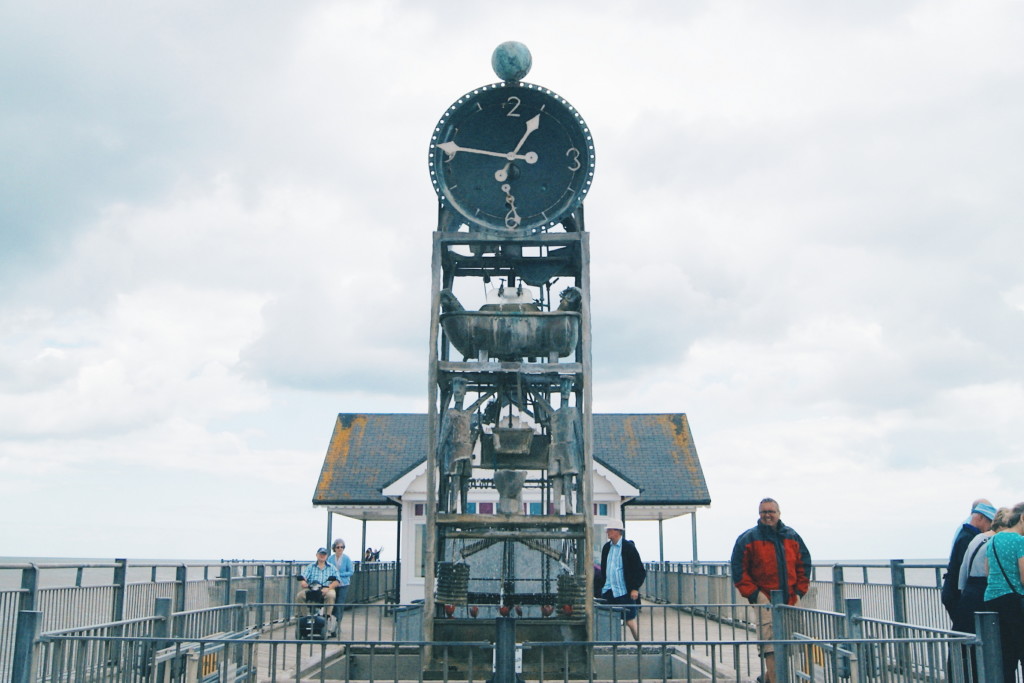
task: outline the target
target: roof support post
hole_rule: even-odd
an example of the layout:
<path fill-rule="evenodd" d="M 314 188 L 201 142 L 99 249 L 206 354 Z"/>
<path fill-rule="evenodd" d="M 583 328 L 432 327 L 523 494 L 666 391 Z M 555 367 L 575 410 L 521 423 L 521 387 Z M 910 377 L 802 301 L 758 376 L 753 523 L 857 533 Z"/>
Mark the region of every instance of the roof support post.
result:
<path fill-rule="evenodd" d="M 691 514 L 691 526 L 692 548 L 692 561 L 695 563 L 699 562 L 698 555 L 698 532 L 696 514 L 696 509 L 694 509 Z"/>

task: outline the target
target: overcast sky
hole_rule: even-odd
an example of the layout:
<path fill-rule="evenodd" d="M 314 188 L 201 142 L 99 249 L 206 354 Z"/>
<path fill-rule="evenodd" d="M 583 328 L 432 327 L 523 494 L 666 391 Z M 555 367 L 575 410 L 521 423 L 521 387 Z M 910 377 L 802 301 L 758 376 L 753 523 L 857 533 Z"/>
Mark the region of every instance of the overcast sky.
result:
<path fill-rule="evenodd" d="M 1024 141 L 1024 5 L 1019 2 L 625 2 L 327 1 L 0 2 L 0 556 L 306 559 L 325 538 L 325 517 L 310 502 L 337 412 L 426 412 L 430 248 L 437 204 L 427 171 L 428 138 L 442 112 L 468 89 L 496 81 L 489 55 L 506 39 L 528 44 L 535 64 L 525 80 L 552 88 L 580 110 L 594 134 L 598 165 L 586 208 L 592 246 L 595 412 L 686 412 L 714 503 L 698 515 L 701 560 L 726 560 L 736 535 L 755 522 L 758 500 L 772 495 L 818 559 L 942 558 L 972 499 L 985 495 L 1001 506 L 1024 500 L 1024 232 L 1022 204 Z M 667 559 L 690 559 L 689 519 L 665 523 Z M 653 524 L 631 526 L 645 560 L 658 557 Z M 390 527 L 373 530 L 386 559 L 395 557 Z M 338 518 L 334 526 L 357 548 L 359 524 Z"/>

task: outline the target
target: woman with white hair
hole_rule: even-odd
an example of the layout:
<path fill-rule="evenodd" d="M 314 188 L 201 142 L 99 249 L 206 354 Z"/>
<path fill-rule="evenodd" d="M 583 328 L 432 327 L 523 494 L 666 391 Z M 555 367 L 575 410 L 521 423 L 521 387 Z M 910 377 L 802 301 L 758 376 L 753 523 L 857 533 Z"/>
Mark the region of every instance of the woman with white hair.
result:
<path fill-rule="evenodd" d="M 333 553 L 327 560 L 335 569 L 335 575 L 340 583 L 336 590 L 336 599 L 333 614 L 340 626 L 351 578 L 354 573 L 354 565 L 350 557 L 345 554 L 346 543 L 342 538 L 335 538 L 332 544 Z"/>

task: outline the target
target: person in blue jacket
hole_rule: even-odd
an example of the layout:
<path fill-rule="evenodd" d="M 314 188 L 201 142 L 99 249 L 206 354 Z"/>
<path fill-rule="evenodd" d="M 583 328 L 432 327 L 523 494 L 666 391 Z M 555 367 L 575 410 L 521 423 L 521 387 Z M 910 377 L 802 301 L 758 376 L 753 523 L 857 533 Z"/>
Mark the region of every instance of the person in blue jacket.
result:
<path fill-rule="evenodd" d="M 345 553 L 346 544 L 342 538 L 336 538 L 332 544 L 333 553 L 328 559 L 328 564 L 334 567 L 337 584 L 334 589 L 336 593 L 333 615 L 340 623 L 347 598 L 347 594 L 354 571 L 353 561 Z"/>

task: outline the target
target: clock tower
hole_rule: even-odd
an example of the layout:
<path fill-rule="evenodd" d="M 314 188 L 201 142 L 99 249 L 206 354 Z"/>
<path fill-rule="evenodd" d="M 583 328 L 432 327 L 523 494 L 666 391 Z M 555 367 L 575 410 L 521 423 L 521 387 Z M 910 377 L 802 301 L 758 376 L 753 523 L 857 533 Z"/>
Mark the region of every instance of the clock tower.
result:
<path fill-rule="evenodd" d="M 426 600 L 424 636 L 433 641 L 475 640 L 480 614 L 511 616 L 521 636 L 533 640 L 592 640 L 593 606 L 592 396 L 589 236 L 585 229 L 583 203 L 594 179 L 595 153 L 591 133 L 579 112 L 562 97 L 544 87 L 522 81 L 533 62 L 525 46 L 510 41 L 495 49 L 491 62 L 501 81 L 476 88 L 456 100 L 440 117 L 429 143 L 429 173 L 438 198 L 438 224 L 433 237 L 428 392 L 430 434 L 427 457 L 427 499 L 422 568 Z"/>

